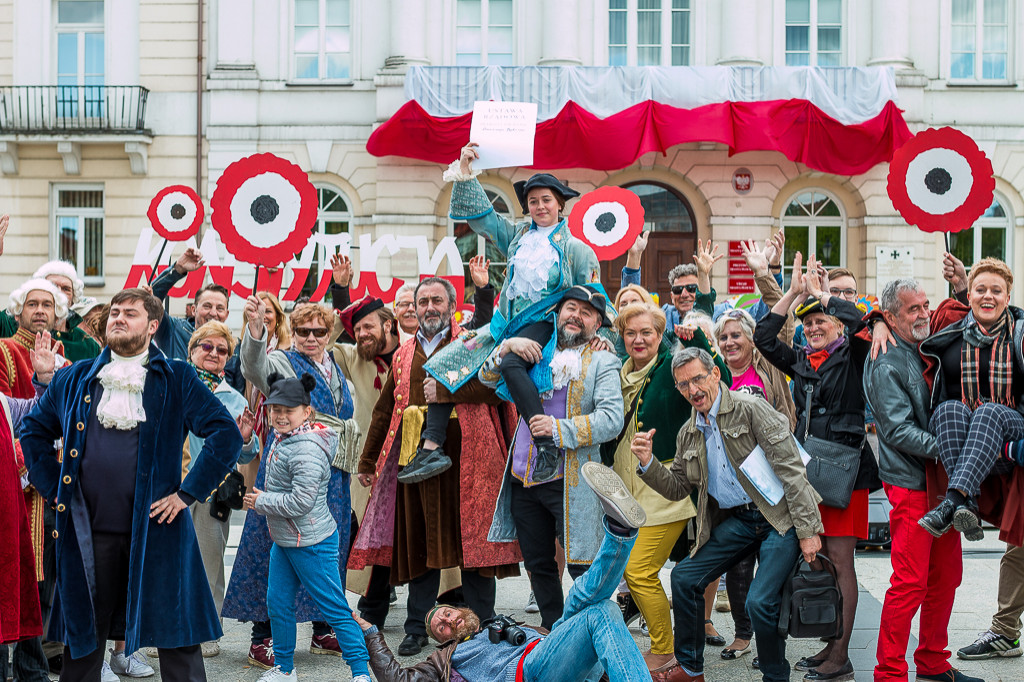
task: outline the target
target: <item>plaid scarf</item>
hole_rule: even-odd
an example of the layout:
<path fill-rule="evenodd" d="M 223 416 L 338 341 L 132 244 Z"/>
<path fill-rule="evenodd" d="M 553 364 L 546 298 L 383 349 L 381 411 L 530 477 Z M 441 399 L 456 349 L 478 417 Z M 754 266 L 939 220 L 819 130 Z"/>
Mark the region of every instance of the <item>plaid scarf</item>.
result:
<path fill-rule="evenodd" d="M 986 401 L 981 395 L 980 358 L 982 352 L 989 352 L 989 366 L 988 377 L 991 401 L 1011 407 L 1015 406 L 1011 385 L 1013 366 L 1011 335 L 1012 329 L 1009 310 L 1005 310 L 999 320 L 987 331 L 979 325 L 972 314 L 968 316 L 963 335 L 964 341 L 961 348 L 962 400 L 972 411 Z"/>
<path fill-rule="evenodd" d="M 218 374 L 201 368 L 189 361 L 189 363 L 193 368 L 202 382 L 206 385 L 211 392 L 214 392 L 223 380 L 224 374 L 222 373 Z"/>

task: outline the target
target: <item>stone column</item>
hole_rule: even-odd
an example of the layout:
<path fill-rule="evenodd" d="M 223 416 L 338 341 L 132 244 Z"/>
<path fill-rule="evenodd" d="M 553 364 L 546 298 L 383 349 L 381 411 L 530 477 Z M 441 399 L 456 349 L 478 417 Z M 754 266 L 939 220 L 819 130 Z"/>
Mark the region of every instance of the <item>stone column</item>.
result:
<path fill-rule="evenodd" d="M 765 62 L 757 57 L 759 11 L 770 14 L 770 6 L 757 0 L 722 0 L 720 23 L 721 28 L 720 43 L 720 57 L 715 64 L 737 66 L 761 66 Z"/>
<path fill-rule="evenodd" d="M 870 66 L 890 66 L 897 70 L 915 68 L 910 53 L 909 41 L 910 25 L 910 2 L 893 2 L 889 0 L 872 0 L 871 7 L 872 16 L 871 27 L 872 42 L 871 57 L 867 63 Z"/>
<path fill-rule="evenodd" d="M 554 0 L 543 2 L 542 23 L 543 30 L 542 47 L 542 55 L 537 65 L 552 66 L 566 65 L 573 66 L 582 64 L 579 52 L 579 11 L 576 3 Z"/>
<path fill-rule="evenodd" d="M 223 68 L 234 69 L 255 69 L 254 46 L 254 23 L 255 9 L 253 0 L 218 0 L 217 5 L 216 30 L 216 53 L 212 61 L 215 69 Z"/>
<path fill-rule="evenodd" d="M 426 42 L 428 27 L 427 8 L 429 4 L 420 0 L 392 0 L 391 5 L 392 10 L 391 19 L 391 41 L 389 62 L 399 59 L 405 64 L 430 64 L 427 55 Z"/>

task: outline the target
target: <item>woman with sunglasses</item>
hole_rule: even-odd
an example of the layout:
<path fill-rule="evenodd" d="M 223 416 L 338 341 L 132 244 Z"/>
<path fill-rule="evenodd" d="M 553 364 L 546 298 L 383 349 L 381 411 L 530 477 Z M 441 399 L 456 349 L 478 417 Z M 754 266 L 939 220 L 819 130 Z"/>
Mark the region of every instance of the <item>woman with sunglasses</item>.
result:
<path fill-rule="evenodd" d="M 804 680 L 832 680 L 853 678 L 853 667 L 848 656 L 849 641 L 853 630 L 858 594 L 854 557 L 857 541 L 868 537 L 868 493 L 881 488 L 876 460 L 865 438 L 865 402 L 862 386 L 863 367 L 872 344 L 856 334 L 865 326 L 856 304 L 830 293 L 828 280 L 811 253 L 805 275 L 802 270 L 802 255 L 798 252 L 794 260 L 789 291 L 773 306 L 771 313 L 759 322 L 754 332 L 754 344 L 767 360 L 793 379 L 797 438 L 802 441 L 809 421 L 809 434 L 824 440 L 861 449 L 859 467 L 850 501 L 844 510 L 819 504 L 824 529 L 822 552 L 835 564 L 839 586 L 843 597 L 843 637 L 830 641 L 822 651 L 797 663 L 796 669 L 809 671 Z M 791 304 L 807 296 L 795 312 L 803 322 L 808 345 L 796 350 L 780 336 Z M 810 396 L 810 411 L 806 408 L 808 392 Z"/>
<path fill-rule="evenodd" d="M 296 305 L 289 318 L 293 346 L 287 350 L 267 350 L 269 331 L 266 325 L 266 303 L 261 298 L 249 296 L 244 311 L 246 322 L 241 349 L 242 375 L 265 395 L 269 393 L 268 378 L 273 371 L 287 378 L 296 378 L 307 372 L 316 379 L 316 385 L 311 394 L 315 420 L 334 426 L 353 417 L 354 405 L 345 377 L 327 350 L 335 317 L 328 308 L 311 303 Z M 272 639 L 266 602 L 270 550 L 272 542 L 265 517 L 250 513 L 246 519 L 224 605 L 223 616 L 253 623 L 249 663 L 267 669 L 274 667 L 273 656 L 268 640 Z M 344 585 L 351 523 L 350 473 L 339 468 L 337 459 L 332 464 L 327 504 L 338 527 L 339 539 L 339 575 Z M 340 655 L 341 650 L 337 639 L 311 599 L 304 592 L 297 604 L 297 622 L 313 621 L 313 634 L 310 646 L 311 653 Z M 256 478 L 255 487 L 263 489 L 266 476 L 265 451 Z"/>
<path fill-rule="evenodd" d="M 187 346 L 189 362 L 203 382 L 225 406 L 238 425 L 243 438 L 243 449 L 237 463 L 243 465 L 251 461 L 260 451 L 260 439 L 254 432 L 254 417 L 244 397 L 225 381 L 225 365 L 234 352 L 236 342 L 227 325 L 211 320 L 194 331 Z M 209 585 L 219 613 L 223 603 L 225 590 L 224 556 L 229 532 L 230 509 L 212 499 L 208 502 L 197 502 L 192 505 L 191 512 Z M 202 451 L 204 440 L 190 432 L 183 458 L 183 479 L 191 467 L 190 453 Z M 203 656 L 209 657 L 219 654 L 219 643 L 214 641 L 202 643 Z"/>

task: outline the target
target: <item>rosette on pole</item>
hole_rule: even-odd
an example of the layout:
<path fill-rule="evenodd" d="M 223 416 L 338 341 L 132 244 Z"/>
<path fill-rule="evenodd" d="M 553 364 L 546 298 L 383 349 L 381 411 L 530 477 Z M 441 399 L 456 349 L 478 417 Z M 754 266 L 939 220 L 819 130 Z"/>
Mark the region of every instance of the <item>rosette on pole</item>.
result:
<path fill-rule="evenodd" d="M 970 137 L 953 128 L 946 127 L 939 129 L 928 129 L 917 134 L 896 150 L 889 168 L 887 191 L 895 207 L 906 221 L 927 232 L 957 232 L 971 227 L 992 203 L 995 184 L 991 162 Z"/>
<path fill-rule="evenodd" d="M 627 252 L 643 229 L 645 212 L 638 196 L 630 190 L 615 186 L 605 186 L 584 194 L 574 205 L 568 219 L 568 225 L 571 233 L 591 246 L 600 261 L 612 260 Z"/>
<path fill-rule="evenodd" d="M 239 260 L 259 266 L 275 267 L 289 260 L 306 246 L 316 222 L 318 209 L 317 193 L 304 171 L 289 161 L 268 153 L 243 158 L 229 165 L 218 180 L 211 201 L 211 223 L 227 250 Z"/>
<path fill-rule="evenodd" d="M 151 224 L 156 233 L 168 241 L 185 241 L 197 235 L 205 215 L 204 207 L 199 196 L 192 188 L 182 185 L 173 185 L 163 189 L 152 199 L 147 214 Z"/>

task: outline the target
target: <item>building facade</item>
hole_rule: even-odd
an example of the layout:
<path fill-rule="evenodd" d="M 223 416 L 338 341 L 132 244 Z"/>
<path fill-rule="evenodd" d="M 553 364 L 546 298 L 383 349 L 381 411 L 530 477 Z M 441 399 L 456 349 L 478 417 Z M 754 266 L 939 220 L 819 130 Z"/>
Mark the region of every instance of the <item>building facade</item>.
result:
<path fill-rule="evenodd" d="M 140 246 L 149 199 L 168 184 L 199 185 L 206 206 L 226 165 L 253 152 L 277 153 L 308 172 L 320 199 L 319 246 L 303 255 L 310 272 L 303 291 L 316 294 L 326 253 L 349 236 L 357 267 L 376 272 L 385 291 L 391 276 L 407 278 L 439 265 L 434 246 L 453 236 L 463 259 L 487 246 L 446 217 L 450 190 L 441 179 L 443 166 L 411 153 L 376 157 L 366 150 L 371 134 L 407 104 L 410 68 L 452 67 L 470 77 L 484 67 L 591 67 L 611 73 L 622 67 L 726 67 L 784 74 L 787 67 L 818 67 L 841 80 L 858 69 L 890 68 L 898 105 L 911 131 L 952 125 L 971 136 L 992 161 L 996 182 L 995 202 L 972 228 L 952 236 L 951 248 L 968 263 L 991 254 L 1023 268 L 1024 125 L 1019 116 L 1024 80 L 1024 0 L 512 0 L 161 0 L 0 0 L 0 92 L 29 99 L 38 85 L 55 89 L 50 108 L 66 110 L 46 127 L 27 119 L 33 108 L 3 109 L 0 131 L 0 184 L 13 220 L 7 252 L 26 256 L 5 261 L 0 287 L 8 291 L 46 257 L 73 257 L 95 296 L 108 296 L 122 285 L 131 262 L 155 253 L 157 241 Z M 941 278 L 942 235 L 924 233 L 904 223 L 886 193 L 887 163 L 852 176 L 829 173 L 790 160 L 779 151 L 748 151 L 732 155 L 725 143 L 699 140 L 644 154 L 623 169 L 547 168 L 583 192 L 606 184 L 628 186 L 642 196 L 654 237 L 644 260 L 645 282 L 664 296 L 668 269 L 691 254 L 698 238 L 722 242 L 764 237 L 781 228 L 787 233 L 787 249 L 815 253 L 829 265 L 850 268 L 869 294 L 896 273 L 910 273 L 923 281 L 935 302 L 947 293 Z M 99 130 L 63 131 L 62 119 L 126 113 L 120 104 L 90 104 L 95 89 L 125 88 L 145 98 L 145 116 Z M 479 176 L 500 212 L 521 216 L 512 185 L 536 170 L 503 168 Z M 722 296 L 743 289 L 726 259 L 716 266 L 713 283 Z M 218 263 L 230 261 L 212 238 L 203 237 Z M 608 283 L 617 287 L 617 262 L 604 265 Z M 238 267 L 236 278 L 251 281 L 251 268 Z M 1015 283 L 1015 302 L 1024 301 L 1024 283 Z M 197 46 L 202 44 L 203 68 L 197 81 Z M 96 217 L 103 222 L 97 248 Z"/>

